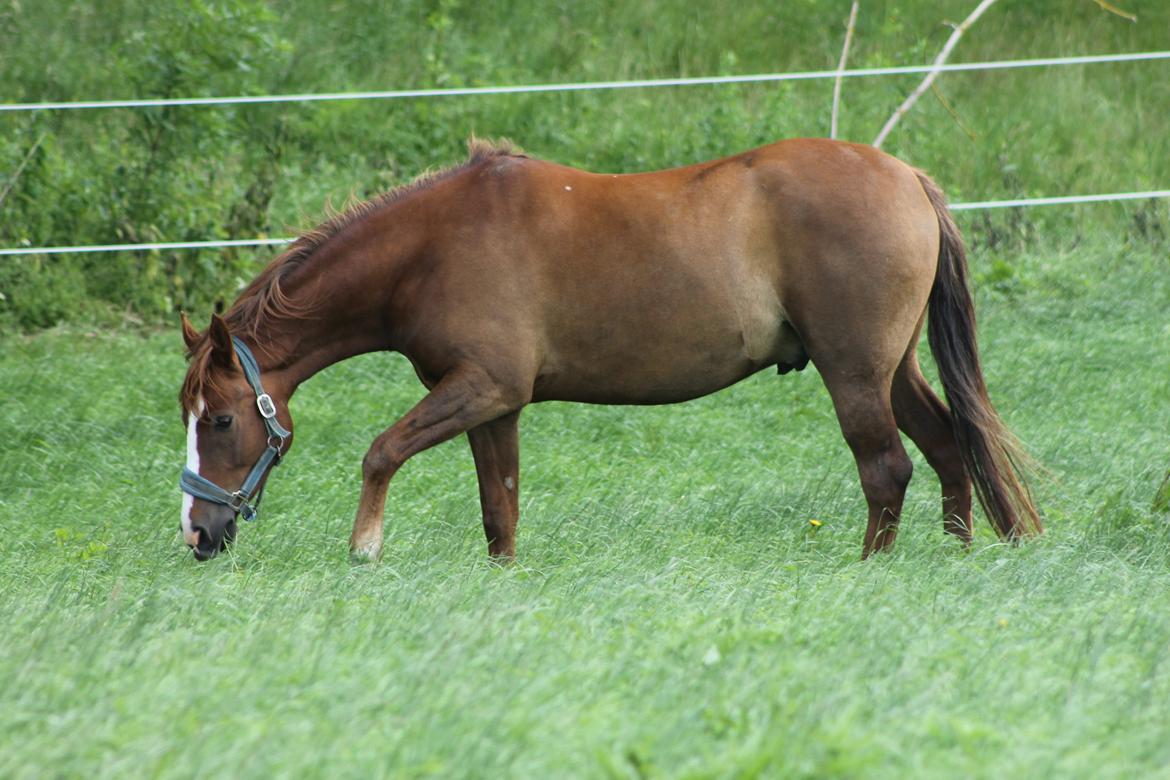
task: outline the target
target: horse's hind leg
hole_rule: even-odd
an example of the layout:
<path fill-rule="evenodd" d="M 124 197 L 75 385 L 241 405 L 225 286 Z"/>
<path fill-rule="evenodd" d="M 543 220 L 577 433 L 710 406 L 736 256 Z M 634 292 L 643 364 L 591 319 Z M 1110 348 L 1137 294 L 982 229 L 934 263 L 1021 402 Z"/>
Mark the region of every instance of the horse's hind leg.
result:
<path fill-rule="evenodd" d="M 968 544 L 972 538 L 972 484 L 964 466 L 953 431 L 949 409 L 934 392 L 921 374 L 914 349 L 911 348 L 895 373 L 892 389 L 893 408 L 898 427 L 912 439 L 940 478 L 945 530 Z"/>
<path fill-rule="evenodd" d="M 499 560 L 511 560 L 515 554 L 515 535 L 519 512 L 519 437 L 518 428 L 519 410 L 471 429 L 467 433 L 476 466 L 485 531 L 491 556 Z"/>
<path fill-rule="evenodd" d="M 854 455 L 868 508 L 868 522 L 863 549 L 863 557 L 893 545 L 906 489 L 912 474 L 912 464 L 901 442 L 891 405 L 889 371 L 839 371 L 820 366 L 821 373 L 833 401 L 842 432 Z"/>

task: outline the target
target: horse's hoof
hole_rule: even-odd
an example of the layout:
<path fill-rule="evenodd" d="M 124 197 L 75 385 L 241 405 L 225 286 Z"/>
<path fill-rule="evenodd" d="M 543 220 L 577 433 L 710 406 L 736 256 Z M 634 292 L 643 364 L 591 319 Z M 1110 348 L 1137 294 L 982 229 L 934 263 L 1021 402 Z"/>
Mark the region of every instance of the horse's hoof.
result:
<path fill-rule="evenodd" d="M 355 548 L 350 549 L 349 557 L 351 565 L 364 565 L 379 562 L 381 555 L 381 545 L 368 545 L 363 547 Z"/>

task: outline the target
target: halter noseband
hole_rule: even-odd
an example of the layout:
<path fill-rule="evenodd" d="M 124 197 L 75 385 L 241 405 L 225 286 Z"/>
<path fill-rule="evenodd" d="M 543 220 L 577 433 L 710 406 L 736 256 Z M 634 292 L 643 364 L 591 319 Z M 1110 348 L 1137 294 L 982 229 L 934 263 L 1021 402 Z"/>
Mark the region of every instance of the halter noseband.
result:
<path fill-rule="evenodd" d="M 257 461 L 239 489 L 234 492 L 229 492 L 187 467 L 183 468 L 179 482 L 182 491 L 196 498 L 230 507 L 248 521 L 254 520 L 258 512 L 259 496 L 254 504 L 252 500 L 258 484 L 269 467 L 279 463 L 284 445 L 290 434 L 276 419 L 276 407 L 270 396 L 265 393 L 261 384 L 258 364 L 249 348 L 240 340 L 233 336 L 232 340 L 245 377 L 256 394 L 256 405 L 264 421 L 268 433 L 267 448 Z"/>

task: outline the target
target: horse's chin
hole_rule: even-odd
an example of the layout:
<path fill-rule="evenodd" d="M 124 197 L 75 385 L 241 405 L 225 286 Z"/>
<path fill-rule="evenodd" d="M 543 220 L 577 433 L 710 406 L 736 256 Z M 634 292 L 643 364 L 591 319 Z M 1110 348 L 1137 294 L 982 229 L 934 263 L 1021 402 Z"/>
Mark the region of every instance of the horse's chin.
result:
<path fill-rule="evenodd" d="M 196 559 L 201 562 L 207 561 L 212 559 L 219 553 L 218 549 L 201 550 L 201 549 L 197 547 L 192 549 L 193 554 Z"/>

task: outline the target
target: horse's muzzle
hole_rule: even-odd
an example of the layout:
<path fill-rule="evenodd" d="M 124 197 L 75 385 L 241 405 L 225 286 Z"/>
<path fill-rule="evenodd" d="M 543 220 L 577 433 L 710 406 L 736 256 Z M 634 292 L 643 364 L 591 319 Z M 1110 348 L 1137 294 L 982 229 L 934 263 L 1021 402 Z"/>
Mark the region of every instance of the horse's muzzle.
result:
<path fill-rule="evenodd" d="M 226 549 L 228 545 L 234 541 L 237 531 L 237 523 L 233 512 L 227 518 L 219 517 L 208 518 L 206 522 L 195 523 L 192 528 L 192 533 L 186 536 L 188 547 L 192 549 L 195 558 L 200 561 L 207 561 Z"/>

